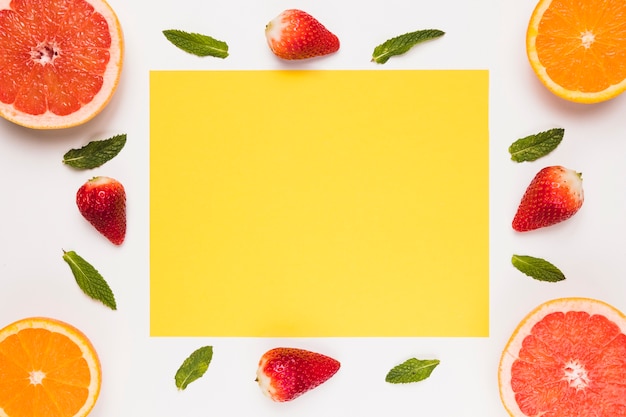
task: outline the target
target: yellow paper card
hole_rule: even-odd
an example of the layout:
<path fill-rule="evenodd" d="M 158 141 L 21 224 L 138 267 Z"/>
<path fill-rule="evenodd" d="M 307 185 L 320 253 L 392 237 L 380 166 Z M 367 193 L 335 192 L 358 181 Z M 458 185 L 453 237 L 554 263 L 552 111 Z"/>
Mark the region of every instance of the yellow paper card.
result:
<path fill-rule="evenodd" d="M 478 70 L 265 71 L 155 71 L 151 73 L 150 326 L 152 336 L 336 337 L 419 336 L 488 336 L 489 245 L 488 110 L 488 71 Z"/>

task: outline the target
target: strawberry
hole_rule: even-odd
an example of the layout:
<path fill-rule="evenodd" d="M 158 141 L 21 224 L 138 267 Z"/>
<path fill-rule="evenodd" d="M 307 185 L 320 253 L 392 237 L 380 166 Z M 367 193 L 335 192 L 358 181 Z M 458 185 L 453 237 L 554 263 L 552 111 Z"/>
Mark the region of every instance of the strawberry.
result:
<path fill-rule="evenodd" d="M 532 230 L 553 225 L 571 217 L 581 208 L 584 198 L 582 183 L 582 175 L 576 171 L 560 166 L 548 166 L 539 171 L 531 182 L 522 198 L 512 223 L 513 229 L 520 232 Z"/>
<path fill-rule="evenodd" d="M 292 400 L 323 383 L 333 376 L 340 369 L 340 364 L 337 360 L 319 353 L 301 349 L 293 348 L 278 347 L 267 351 L 260 359 L 257 371 L 257 381 L 263 393 L 274 401 L 283 402 Z"/>
<path fill-rule="evenodd" d="M 340 45 L 339 39 L 317 20 L 309 14 L 303 11 L 295 9 L 289 9 L 284 11 L 268 23 L 265 29 L 265 33 L 269 47 L 276 56 L 286 60 L 291 60 L 304 59 L 331 54 L 338 51 Z"/>
<path fill-rule="evenodd" d="M 121 183 L 112 178 L 102 176 L 98 176 L 89 180 L 78 189 L 76 196 L 76 203 L 81 214 L 103 235 L 116 245 L 121 245 L 125 239 L 126 229 L 126 197 L 125 190 Z"/>

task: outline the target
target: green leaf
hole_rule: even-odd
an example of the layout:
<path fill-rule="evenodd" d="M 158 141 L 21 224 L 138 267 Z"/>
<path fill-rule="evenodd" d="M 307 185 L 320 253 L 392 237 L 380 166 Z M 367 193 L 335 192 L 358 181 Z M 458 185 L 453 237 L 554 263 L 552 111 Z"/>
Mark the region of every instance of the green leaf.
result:
<path fill-rule="evenodd" d="M 120 134 L 104 140 L 92 141 L 80 149 L 71 149 L 63 156 L 63 163 L 69 166 L 79 169 L 90 169 L 98 167 L 115 157 L 122 149 L 125 145 L 126 141 L 126 134 Z"/>
<path fill-rule="evenodd" d="M 207 370 L 212 359 L 213 353 L 213 346 L 205 346 L 196 350 L 187 358 L 184 361 L 175 374 L 175 382 L 178 389 L 183 390 L 192 382 L 203 376 Z"/>
<path fill-rule="evenodd" d="M 68 263 L 78 285 L 85 294 L 109 307 L 113 310 L 117 310 L 115 298 L 112 291 L 107 283 L 97 270 L 87 261 L 73 251 L 63 251 L 63 259 Z"/>
<path fill-rule="evenodd" d="M 422 360 L 411 358 L 401 364 L 397 365 L 389 371 L 385 378 L 386 382 L 397 384 L 402 383 L 407 383 L 418 382 L 428 378 L 431 374 L 435 367 L 439 365 L 440 361 L 436 359 Z"/>
<path fill-rule="evenodd" d="M 534 279 L 541 281 L 554 282 L 565 280 L 564 274 L 555 266 L 551 263 L 543 259 L 535 257 L 523 255 L 512 255 L 512 263 L 518 270 Z"/>
<path fill-rule="evenodd" d="M 533 161 L 538 159 L 552 152 L 560 143 L 564 136 L 564 129 L 560 128 L 556 128 L 545 131 L 519 139 L 512 143 L 509 148 L 509 152 L 511 155 L 511 159 L 516 162 Z"/>
<path fill-rule="evenodd" d="M 228 55 L 228 45 L 224 42 L 213 38 L 209 36 L 197 33 L 191 33 L 179 30 L 164 30 L 163 33 L 170 42 L 180 49 L 191 54 L 202 57 L 209 56 L 220 58 L 226 58 Z"/>
<path fill-rule="evenodd" d="M 377 46 L 374 50 L 372 58 L 372 61 L 381 64 L 386 63 L 390 57 L 403 54 L 419 43 L 442 36 L 446 33 L 444 31 L 433 29 L 427 29 L 408 33 L 392 38 Z"/>

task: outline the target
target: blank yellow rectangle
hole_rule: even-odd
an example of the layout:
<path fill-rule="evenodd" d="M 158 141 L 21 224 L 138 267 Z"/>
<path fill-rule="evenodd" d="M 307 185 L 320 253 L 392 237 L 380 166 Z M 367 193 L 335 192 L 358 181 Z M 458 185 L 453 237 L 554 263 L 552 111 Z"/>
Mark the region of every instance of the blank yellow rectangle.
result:
<path fill-rule="evenodd" d="M 478 70 L 266 71 L 152 71 L 150 77 L 151 108 L 150 265 L 151 276 L 150 327 L 152 336 L 332 337 L 339 336 L 487 336 L 489 324 L 488 209 L 488 71 Z"/>

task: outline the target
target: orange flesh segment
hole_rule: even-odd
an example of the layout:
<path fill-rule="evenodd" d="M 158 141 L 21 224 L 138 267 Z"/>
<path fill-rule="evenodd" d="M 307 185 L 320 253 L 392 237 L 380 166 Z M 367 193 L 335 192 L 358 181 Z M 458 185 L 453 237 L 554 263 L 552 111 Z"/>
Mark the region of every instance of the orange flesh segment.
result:
<path fill-rule="evenodd" d="M 601 7 L 583 2 L 573 2 L 577 10 L 573 10 L 571 1 L 554 0 L 545 12 L 539 26 L 536 42 L 536 48 L 539 60 L 552 80 L 568 90 L 592 93 L 602 91 L 626 79 L 626 18 L 626 3 L 622 0 L 610 0 Z"/>
<path fill-rule="evenodd" d="M 112 42 L 107 22 L 101 14 L 96 12 L 90 4 L 83 0 L 71 0 L 57 3 L 38 0 L 12 0 L 10 9 L 0 10 L 0 50 L 5 51 L 0 56 L 0 100 L 8 105 L 12 103 L 17 110 L 33 115 L 42 114 L 48 111 L 61 116 L 71 114 L 93 99 L 103 85 L 103 75 L 110 58 L 109 50 Z"/>
<path fill-rule="evenodd" d="M 550 313 L 534 326 L 530 335 L 525 338 L 517 360 L 513 364 L 511 371 L 511 386 L 520 409 L 525 414 L 529 416 L 541 415 L 545 417 L 580 416 L 612 417 L 626 414 L 626 337 L 615 323 L 600 315 L 590 315 L 585 312 Z"/>
<path fill-rule="evenodd" d="M 0 345 L 0 401 L 6 414 L 12 417 L 28 417 L 37 416 L 62 417 L 76 415 L 89 396 L 90 370 L 79 348 L 66 336 L 43 329 L 24 329 L 17 334 L 7 337 Z M 31 378 L 40 378 L 39 383 L 32 383 Z"/>

